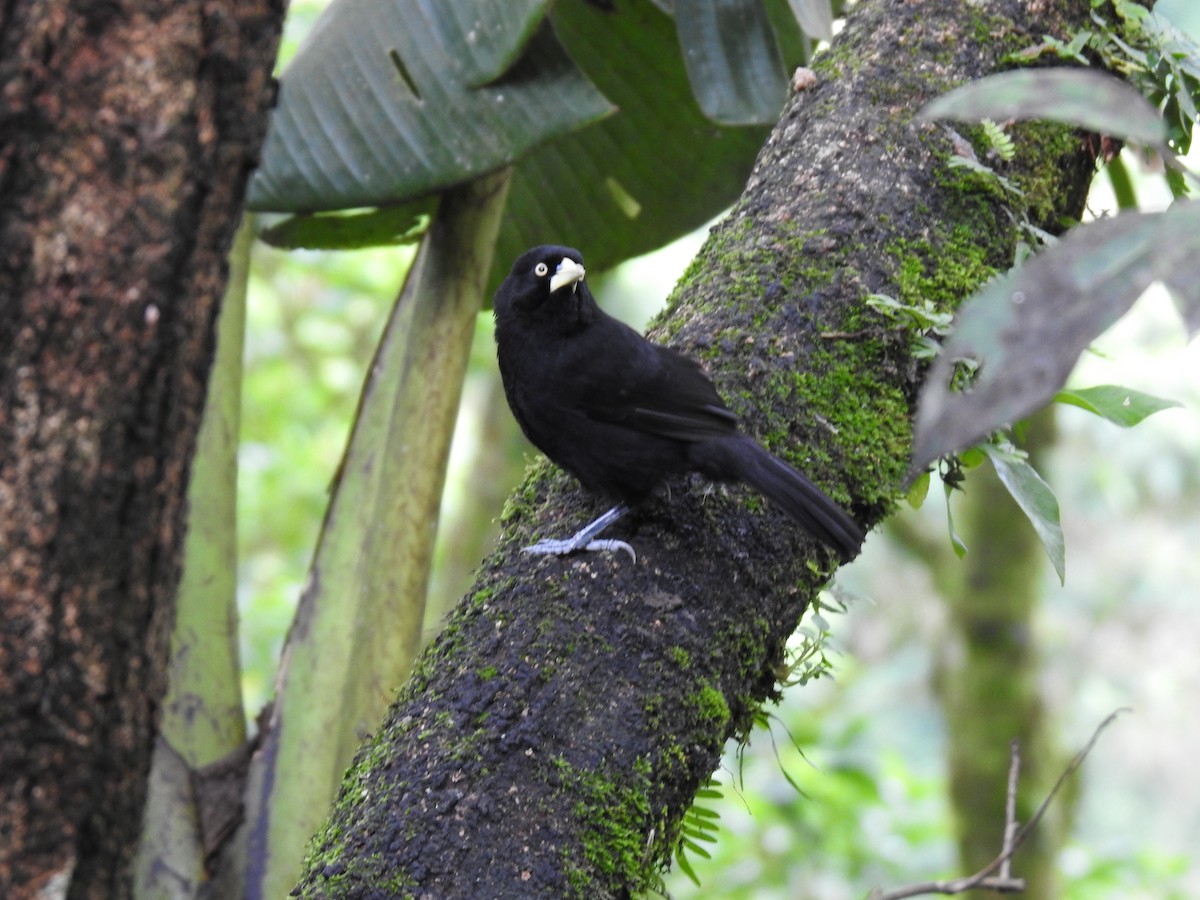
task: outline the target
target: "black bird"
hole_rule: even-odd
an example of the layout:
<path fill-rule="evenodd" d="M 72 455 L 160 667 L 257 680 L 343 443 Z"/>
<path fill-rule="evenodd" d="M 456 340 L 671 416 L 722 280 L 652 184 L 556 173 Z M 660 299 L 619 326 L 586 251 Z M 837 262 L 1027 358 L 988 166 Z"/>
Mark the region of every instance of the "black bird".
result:
<path fill-rule="evenodd" d="M 671 475 L 695 471 L 717 481 L 744 481 L 778 504 L 805 529 L 848 559 L 857 554 L 865 537 L 861 527 L 808 479 L 738 430 L 737 421 L 697 363 L 676 351 L 653 343 L 599 308 L 586 284 L 582 256 L 576 249 L 560 246 L 538 246 L 520 255 L 495 295 L 494 309 L 499 367 L 508 403 L 527 438 L 588 490 L 618 501 L 617 505 L 569 539 L 539 541 L 524 552 L 563 555 L 581 550 L 624 550 L 637 559 L 624 541 L 598 540 L 596 536 Z"/>

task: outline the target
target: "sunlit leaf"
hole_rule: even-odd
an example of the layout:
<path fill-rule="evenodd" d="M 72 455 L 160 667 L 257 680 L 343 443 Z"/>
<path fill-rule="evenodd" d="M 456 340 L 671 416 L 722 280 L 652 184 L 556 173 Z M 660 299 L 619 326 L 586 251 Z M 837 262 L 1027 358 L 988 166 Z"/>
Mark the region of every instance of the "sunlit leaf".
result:
<path fill-rule="evenodd" d="M 675 855 L 675 863 L 684 874 L 698 887 L 702 885 L 687 857 L 682 846 L 680 846 Z"/>
<path fill-rule="evenodd" d="M 951 503 L 951 499 L 953 490 L 949 484 L 945 484 L 944 487 L 946 499 L 947 523 L 949 536 L 952 548 L 957 557 L 961 559 L 965 556 L 968 551 L 968 547 L 958 533 L 954 524 Z"/>
<path fill-rule="evenodd" d="M 981 446 L 991 462 L 1001 482 L 1031 522 L 1061 582 L 1065 582 L 1065 550 L 1058 502 L 1050 487 L 1033 468 L 1024 456 L 987 442 Z"/>
<path fill-rule="evenodd" d="M 1150 415 L 1169 408 L 1182 406 L 1179 402 L 1157 397 L 1118 385 L 1102 385 L 1089 388 L 1059 391 L 1054 399 L 1059 402 L 1080 407 L 1098 415 L 1122 427 L 1131 427 L 1138 424 Z"/>
<path fill-rule="evenodd" d="M 910 507 L 914 509 L 920 508 L 923 504 L 927 496 L 931 482 L 931 474 L 927 471 L 924 472 L 915 479 L 907 491 L 906 500 Z"/>
<path fill-rule="evenodd" d="M 839 789 L 844 790 L 849 787 L 860 799 L 872 802 L 877 802 L 881 801 L 880 787 L 876 777 L 866 769 L 858 766 L 848 766 L 844 765 L 835 767 L 832 774 L 836 776 Z"/>
<path fill-rule="evenodd" d="M 418 242 L 428 225 L 437 201 L 431 197 L 396 206 L 349 213 L 325 213 L 290 216 L 260 232 L 257 238 L 272 246 L 288 249 L 338 250 L 359 249 L 378 246 L 399 246 Z"/>
<path fill-rule="evenodd" d="M 982 451 L 976 447 L 971 447 L 964 450 L 958 457 L 958 461 L 962 468 L 966 470 L 976 468 L 984 462 L 986 457 Z"/>

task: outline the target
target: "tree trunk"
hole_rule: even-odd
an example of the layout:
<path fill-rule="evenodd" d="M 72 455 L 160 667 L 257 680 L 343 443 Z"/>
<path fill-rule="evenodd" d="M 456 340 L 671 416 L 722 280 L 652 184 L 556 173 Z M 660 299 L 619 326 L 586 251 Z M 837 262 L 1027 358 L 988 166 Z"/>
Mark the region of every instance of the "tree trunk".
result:
<path fill-rule="evenodd" d="M 951 634 L 937 681 L 948 730 L 951 797 L 957 826 L 960 861 L 966 872 L 977 871 L 995 858 L 1003 844 L 1005 800 L 1010 761 L 1009 742 L 1018 739 L 1022 756 L 1016 814 L 1020 822 L 1028 822 L 1067 761 L 1058 749 L 1039 686 L 1040 664 L 1034 619 L 1040 603 L 1047 561 L 1035 530 L 987 464 L 970 474 L 958 518 L 970 551 L 964 560 L 948 560 L 936 579 L 950 613 Z M 1072 803 L 1066 798 L 1051 808 L 1040 826 L 1022 846 L 1014 861 L 1014 871 L 1026 880 L 1025 900 L 1052 900 L 1060 894 L 1056 865 Z M 1022 445 L 1040 471 L 1056 435 L 1052 406 L 1030 418 Z"/>
<path fill-rule="evenodd" d="M 768 503 L 740 488 L 703 489 L 697 479 L 683 480 L 610 536 L 631 540 L 639 551 L 636 565 L 619 554 L 536 560 L 518 552 L 535 538 L 569 534 L 599 509 L 571 480 L 538 464 L 506 510 L 501 545 L 349 772 L 331 819 L 315 842 L 299 892 L 308 897 L 623 897 L 653 885 L 696 788 L 716 767 L 725 738 L 745 733 L 759 704 L 775 696 L 787 638 L 835 562 Z M 892 506 L 908 463 L 911 409 L 920 374 L 909 352 L 913 337 L 863 304 L 870 292 L 952 305 L 1012 258 L 1018 235 L 1000 193 L 945 164 L 953 151 L 948 128 L 911 121 L 922 104 L 955 85 L 998 69 L 1007 54 L 1078 26 L 1088 17 L 1088 1 L 863 0 L 815 68 L 817 83 L 792 96 L 735 210 L 717 228 L 676 291 L 655 335 L 703 360 L 748 431 L 808 473 L 866 524 L 878 522 Z M 1026 188 L 1029 217 L 1041 225 L 1079 213 L 1093 165 L 1082 139 L 1065 128 L 1037 125 L 1017 130 L 1018 159 L 1003 172 Z"/>
<path fill-rule="evenodd" d="M 0 650 L 0 896 L 127 897 L 164 677 L 184 519 L 184 497 L 213 347 L 214 323 L 224 285 L 226 251 L 236 228 L 246 177 L 256 158 L 273 92 L 270 75 L 282 20 L 282 3 L 220 0 L 209 2 L 76 4 L 55 0 L 16 0 L 0 9 L 0 462 L 0 595 L 4 603 Z"/>
<path fill-rule="evenodd" d="M 1035 626 L 1047 563 L 1045 551 L 1029 521 L 988 464 L 970 471 L 962 495 L 951 498 L 955 526 L 970 551 L 959 560 L 941 528 L 922 528 L 919 515 L 899 516 L 889 521 L 890 537 L 917 563 L 926 567 L 936 589 L 935 602 L 946 605 L 946 633 L 936 643 L 933 685 L 945 717 L 950 798 L 957 839 L 959 865 L 965 873 L 978 871 L 995 858 L 1003 844 L 1012 741 L 1018 741 L 1020 756 L 1016 819 L 1027 823 L 1066 765 L 1038 683 L 1041 663 Z M 1026 881 L 1026 900 L 1051 900 L 1062 893 L 1056 859 L 1070 830 L 1076 796 L 1068 789 L 1047 809 L 1038 828 L 1023 841 L 1013 860 L 1013 873 Z M 1022 426 L 1020 445 L 1040 473 L 1057 436 L 1054 405 L 1033 414 Z"/>

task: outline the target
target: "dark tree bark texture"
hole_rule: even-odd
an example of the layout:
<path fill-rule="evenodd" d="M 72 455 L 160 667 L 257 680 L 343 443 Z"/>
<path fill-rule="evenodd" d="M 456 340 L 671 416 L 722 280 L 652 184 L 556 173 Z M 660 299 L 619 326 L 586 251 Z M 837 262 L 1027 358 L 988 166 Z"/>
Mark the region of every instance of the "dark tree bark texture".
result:
<path fill-rule="evenodd" d="M 139 832 L 179 570 L 185 491 L 213 347 L 214 323 L 224 286 L 226 251 L 238 222 L 244 183 L 258 153 L 273 92 L 271 75 L 283 9 L 275 0 L 81 3 L 64 0 L 16 0 L 0 7 L 0 594 L 0 897 L 121 897 L 130 894 L 130 868 Z"/>
<path fill-rule="evenodd" d="M 518 553 L 533 538 L 571 533 L 600 508 L 568 479 L 541 465 L 508 506 L 501 545 L 349 773 L 331 820 L 315 842 L 299 892 L 307 897 L 623 897 L 651 885 L 697 787 L 714 769 L 726 738 L 746 732 L 758 704 L 775 696 L 786 642 L 835 562 L 775 509 L 743 489 L 683 480 L 611 536 L 631 540 L 639 551 L 636 565 L 620 554 L 548 559 Z M 1003 56 L 1086 21 L 1088 0 L 925 0 L 863 0 L 815 69 L 816 83 L 795 92 L 759 158 L 742 200 L 714 232 L 674 295 L 655 335 L 702 359 L 748 430 L 805 471 L 867 524 L 878 522 L 894 502 L 907 467 L 912 405 L 920 374 L 908 351 L 913 337 L 863 303 L 870 292 L 953 305 L 990 274 L 1011 264 L 1017 234 L 999 191 L 946 165 L 954 143 L 947 127 L 913 123 L 914 113 L 931 97 L 1001 67 Z M 1093 166 L 1082 138 L 1060 127 L 1021 126 L 1017 135 L 1018 158 L 1003 173 L 1026 188 L 1029 218 L 1042 225 L 1079 213 Z"/>

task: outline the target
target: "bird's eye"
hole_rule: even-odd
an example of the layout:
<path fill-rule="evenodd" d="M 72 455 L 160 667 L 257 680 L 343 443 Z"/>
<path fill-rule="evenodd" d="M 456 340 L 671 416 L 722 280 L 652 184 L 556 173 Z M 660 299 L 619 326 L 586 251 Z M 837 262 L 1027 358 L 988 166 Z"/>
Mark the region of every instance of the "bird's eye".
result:
<path fill-rule="evenodd" d="M 533 270 L 538 277 L 543 277 L 547 275 L 549 270 L 548 265 L 544 262 L 538 262 Z"/>

